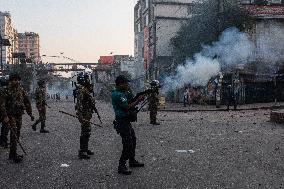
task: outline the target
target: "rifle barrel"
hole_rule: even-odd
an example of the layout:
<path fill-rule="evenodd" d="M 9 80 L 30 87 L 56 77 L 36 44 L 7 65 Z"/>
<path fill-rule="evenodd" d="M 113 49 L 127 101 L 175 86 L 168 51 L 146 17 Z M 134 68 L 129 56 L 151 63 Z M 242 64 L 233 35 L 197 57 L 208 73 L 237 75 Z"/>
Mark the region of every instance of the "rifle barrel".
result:
<path fill-rule="evenodd" d="M 79 117 L 75 115 L 71 114 L 67 112 L 61 111 L 60 109 L 59 113 L 61 113 L 75 118 L 79 119 Z M 103 126 L 100 125 L 87 120 L 83 119 L 82 120 L 90 123 L 96 126 L 101 127 Z"/>

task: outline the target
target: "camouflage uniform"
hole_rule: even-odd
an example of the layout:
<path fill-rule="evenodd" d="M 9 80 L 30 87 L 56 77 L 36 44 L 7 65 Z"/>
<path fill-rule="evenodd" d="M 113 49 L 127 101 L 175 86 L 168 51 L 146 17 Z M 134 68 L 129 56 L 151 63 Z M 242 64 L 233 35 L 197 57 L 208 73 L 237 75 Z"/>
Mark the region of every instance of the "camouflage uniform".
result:
<path fill-rule="evenodd" d="M 89 121 L 91 120 L 92 116 L 93 113 L 96 108 L 95 105 L 95 101 L 93 97 L 92 98 L 91 93 L 89 88 L 85 86 L 80 86 L 79 88 L 78 86 L 77 97 L 77 102 L 75 107 L 76 113 L 79 118 L 79 122 L 81 123 L 81 129 L 80 144 L 79 157 L 82 159 L 89 159 L 89 155 L 93 155 L 93 151 L 92 153 L 88 148 L 88 144 L 91 133 L 91 126 Z"/>
<path fill-rule="evenodd" d="M 33 120 L 31 104 L 27 94 L 25 90 L 20 86 L 17 86 L 17 87 L 9 85 L 4 91 L 3 98 L 0 105 L 1 109 L 1 115 L 4 117 L 8 116 L 9 120 L 8 124 L 9 124 L 11 130 L 10 139 L 10 150 L 9 159 L 13 159 L 17 157 L 17 140 L 19 140 L 20 135 L 20 131 L 22 124 L 22 116 L 24 112 L 25 109 L 27 113 Z"/>
<path fill-rule="evenodd" d="M 36 89 L 35 96 L 36 104 L 37 110 L 38 108 L 39 117 L 36 121 L 32 126 L 33 130 L 36 130 L 36 125 L 39 123 L 41 123 L 41 128 L 40 132 L 45 133 L 46 133 L 50 132 L 44 129 L 45 128 L 46 112 L 46 89 L 44 85 L 44 82 L 42 82 Z"/>
<path fill-rule="evenodd" d="M 150 123 L 153 124 L 160 124 L 158 123 L 157 122 L 157 114 L 159 103 L 159 99 L 158 90 L 157 92 L 151 93 L 150 100 L 149 98 L 149 103 L 150 119 Z"/>

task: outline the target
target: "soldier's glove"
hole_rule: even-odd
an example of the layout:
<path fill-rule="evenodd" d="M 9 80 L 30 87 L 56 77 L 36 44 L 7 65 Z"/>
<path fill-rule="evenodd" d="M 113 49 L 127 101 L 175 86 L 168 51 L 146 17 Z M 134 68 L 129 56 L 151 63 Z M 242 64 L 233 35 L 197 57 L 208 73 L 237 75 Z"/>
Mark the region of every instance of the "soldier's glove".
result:
<path fill-rule="evenodd" d="M 33 120 L 35 119 L 33 115 L 30 115 L 31 121 L 35 121 Z"/>

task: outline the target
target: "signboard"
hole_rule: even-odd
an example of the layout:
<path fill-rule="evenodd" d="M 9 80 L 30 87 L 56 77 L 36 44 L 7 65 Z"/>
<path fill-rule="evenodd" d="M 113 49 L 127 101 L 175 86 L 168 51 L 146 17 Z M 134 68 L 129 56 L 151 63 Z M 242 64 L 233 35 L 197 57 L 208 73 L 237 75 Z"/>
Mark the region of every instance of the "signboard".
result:
<path fill-rule="evenodd" d="M 242 5 L 250 14 L 254 16 L 265 17 L 274 17 L 272 16 L 279 17 L 283 17 L 284 19 L 284 6 L 270 5 Z"/>
<path fill-rule="evenodd" d="M 110 65 L 114 64 L 114 60 L 115 60 L 114 56 L 100 56 L 100 58 L 98 62 L 101 64 L 106 65 Z"/>

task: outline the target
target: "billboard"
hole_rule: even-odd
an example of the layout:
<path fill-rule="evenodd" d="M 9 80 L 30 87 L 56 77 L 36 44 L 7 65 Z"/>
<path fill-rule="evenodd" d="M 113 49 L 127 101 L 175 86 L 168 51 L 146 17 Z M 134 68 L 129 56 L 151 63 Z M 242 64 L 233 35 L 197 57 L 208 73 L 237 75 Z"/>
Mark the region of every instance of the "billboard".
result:
<path fill-rule="evenodd" d="M 110 65 L 114 64 L 115 60 L 114 56 L 100 56 L 100 59 L 97 61 L 101 64 L 106 65 Z"/>

